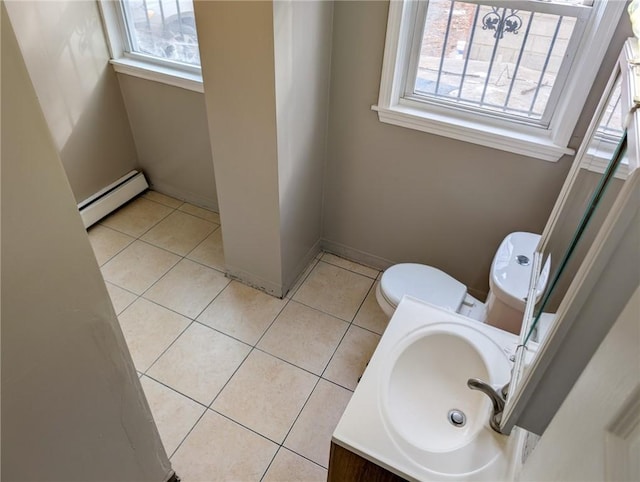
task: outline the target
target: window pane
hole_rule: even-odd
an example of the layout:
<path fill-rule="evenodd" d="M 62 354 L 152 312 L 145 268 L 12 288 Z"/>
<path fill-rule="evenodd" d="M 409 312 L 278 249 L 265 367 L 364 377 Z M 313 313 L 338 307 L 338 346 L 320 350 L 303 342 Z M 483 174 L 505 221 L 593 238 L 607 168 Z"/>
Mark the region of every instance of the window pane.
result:
<path fill-rule="evenodd" d="M 576 21 L 570 17 L 446 0 L 430 0 L 428 4 L 414 93 L 520 117 L 538 122 L 542 117 L 565 55 Z"/>
<path fill-rule="evenodd" d="M 131 51 L 151 56 L 181 62 L 192 65 L 199 66 L 200 62 L 193 4 L 192 0 L 122 0 L 130 37 Z"/>

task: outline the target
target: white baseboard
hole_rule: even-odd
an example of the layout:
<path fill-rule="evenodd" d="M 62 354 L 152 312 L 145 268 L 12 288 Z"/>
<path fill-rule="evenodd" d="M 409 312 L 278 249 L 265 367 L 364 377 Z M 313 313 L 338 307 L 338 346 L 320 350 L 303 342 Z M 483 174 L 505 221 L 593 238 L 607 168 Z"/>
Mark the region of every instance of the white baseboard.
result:
<path fill-rule="evenodd" d="M 148 184 L 143 174 L 138 171 L 132 171 L 84 201 L 77 205 L 86 229 L 121 206 L 148 188 Z"/>
<path fill-rule="evenodd" d="M 176 188 L 169 184 L 151 180 L 151 188 L 159 193 L 164 194 L 194 205 L 212 210 L 219 213 L 219 207 L 216 198 L 205 197 L 182 189 Z"/>
<path fill-rule="evenodd" d="M 322 250 L 339 256 L 352 261 L 380 270 L 384 270 L 397 263 L 359 250 L 358 250 L 342 244 L 325 239 L 323 239 L 321 245 Z"/>

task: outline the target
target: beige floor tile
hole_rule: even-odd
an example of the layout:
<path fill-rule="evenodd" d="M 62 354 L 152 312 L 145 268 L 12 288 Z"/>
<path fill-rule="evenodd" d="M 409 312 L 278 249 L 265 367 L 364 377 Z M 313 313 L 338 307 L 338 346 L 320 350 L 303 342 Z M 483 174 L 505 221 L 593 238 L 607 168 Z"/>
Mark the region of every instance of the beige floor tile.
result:
<path fill-rule="evenodd" d="M 359 378 L 364 371 L 380 340 L 380 336 L 362 328 L 352 325 L 347 332 L 323 375 L 323 377 L 350 390 L 355 390 Z"/>
<path fill-rule="evenodd" d="M 285 441 L 284 446 L 324 467 L 328 467 L 330 444 L 332 434 L 353 392 L 321 379 Z"/>
<path fill-rule="evenodd" d="M 220 227 L 212 233 L 185 257 L 192 260 L 210 267 L 223 271 L 225 270 L 224 252 L 222 240 L 222 232 Z"/>
<path fill-rule="evenodd" d="M 282 442 L 316 384 L 318 377 L 255 349 L 247 358 L 213 403 L 211 408 L 278 443 Z"/>
<path fill-rule="evenodd" d="M 148 371 L 148 375 L 184 394 L 208 406 L 240 365 L 250 351 L 250 347 L 210 328 L 194 322 Z"/>
<path fill-rule="evenodd" d="M 137 371 L 145 372 L 151 365 L 169 346 L 192 321 L 186 318 L 144 299 L 140 298 L 120 314 L 119 321 Z"/>
<path fill-rule="evenodd" d="M 142 197 L 156 202 L 175 209 L 182 205 L 183 201 L 163 194 L 153 190 L 149 190 L 143 194 Z"/>
<path fill-rule="evenodd" d="M 144 391 L 166 452 L 170 456 L 176 449 L 204 412 L 206 408 L 190 399 L 143 375 L 141 382 Z"/>
<path fill-rule="evenodd" d="M 174 210 L 162 204 L 140 197 L 119 209 L 108 217 L 101 221 L 101 224 L 134 237 L 140 236 Z"/>
<path fill-rule="evenodd" d="M 262 477 L 278 448 L 276 444 L 257 434 L 212 411 L 208 410 L 173 456 L 171 460 L 173 469 L 181 478 L 183 482 L 219 482 L 227 481 L 248 482 L 259 481 Z"/>
<path fill-rule="evenodd" d="M 94 252 L 98 265 L 101 266 L 127 246 L 133 242 L 135 238 L 98 224 L 91 227 L 88 231 L 88 236 Z"/>
<path fill-rule="evenodd" d="M 325 252 L 322 256 L 321 260 L 333 265 L 358 273 L 373 279 L 376 279 L 379 272 L 378 270 L 360 264 L 346 259 L 330 253 Z"/>
<path fill-rule="evenodd" d="M 138 296 L 130 292 L 108 282 L 105 282 L 110 297 L 116 313 L 118 315 L 126 308 L 137 299 Z"/>
<path fill-rule="evenodd" d="M 215 212 L 208 209 L 202 208 L 188 203 L 184 203 L 178 210 L 188 213 L 219 225 L 220 223 L 220 219 L 219 214 Z"/>
<path fill-rule="evenodd" d="M 347 321 L 352 320 L 374 281 L 362 275 L 319 261 L 308 277 L 295 294 L 292 299 Z"/>
<path fill-rule="evenodd" d="M 329 361 L 334 351 L 348 327 L 347 323 L 334 317 L 295 302 L 290 301 L 258 344 L 258 348 L 316 374 L 320 375 Z"/>
<path fill-rule="evenodd" d="M 286 299 L 287 298 L 291 299 L 295 294 L 299 288 L 309 275 L 318 262 L 318 258 L 316 256 L 309 264 L 302 274 L 298 278 L 294 285 L 286 295 Z"/>
<path fill-rule="evenodd" d="M 327 479 L 327 470 L 312 462 L 298 455 L 283 447 L 281 447 L 262 481 L 267 482 L 325 482 Z"/>
<path fill-rule="evenodd" d="M 206 309 L 198 318 L 200 322 L 217 329 L 229 335 L 239 339 L 254 346 L 281 310 L 286 302 L 233 280 Z"/>
<path fill-rule="evenodd" d="M 378 282 L 375 283 L 377 284 L 372 287 L 365 300 L 354 319 L 353 323 L 381 335 L 387 327 L 389 320 L 389 318 L 381 309 L 376 299 L 376 287 Z"/>
<path fill-rule="evenodd" d="M 197 217 L 178 211 L 174 211 L 143 235 L 141 239 L 151 244 L 183 256 L 190 252 L 218 227 L 214 224 Z"/>
<path fill-rule="evenodd" d="M 137 294 L 141 294 L 160 278 L 180 260 L 179 256 L 143 242 L 136 240 L 104 265 L 102 271 L 105 280 Z"/>
<path fill-rule="evenodd" d="M 205 308 L 227 285 L 229 281 L 223 274 L 215 270 L 186 259 L 183 259 L 150 289 L 143 296 L 194 320 Z"/>

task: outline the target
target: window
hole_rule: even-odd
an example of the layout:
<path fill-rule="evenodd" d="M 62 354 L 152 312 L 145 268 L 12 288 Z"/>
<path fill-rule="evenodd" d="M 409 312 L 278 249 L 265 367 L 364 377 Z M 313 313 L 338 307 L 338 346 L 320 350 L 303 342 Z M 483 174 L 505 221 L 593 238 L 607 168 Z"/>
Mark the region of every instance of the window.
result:
<path fill-rule="evenodd" d="M 379 101 L 375 108 L 381 121 L 425 131 L 552 161 L 572 151 L 567 145 L 585 100 L 626 2 L 594 0 L 517 0 L 430 0 L 425 1 L 392 1 L 390 7 Z"/>
<path fill-rule="evenodd" d="M 102 0 L 100 4 L 111 50 L 112 62 L 116 71 L 202 92 L 202 87 L 198 41 L 192 0 Z"/>

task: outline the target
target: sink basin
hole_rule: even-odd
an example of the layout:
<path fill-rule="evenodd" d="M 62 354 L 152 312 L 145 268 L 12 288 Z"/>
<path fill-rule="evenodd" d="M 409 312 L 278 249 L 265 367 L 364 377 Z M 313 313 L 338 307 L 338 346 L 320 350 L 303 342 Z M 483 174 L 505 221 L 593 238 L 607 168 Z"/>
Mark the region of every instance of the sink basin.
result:
<path fill-rule="evenodd" d="M 475 327 L 454 321 L 432 323 L 413 331 L 402 338 L 390 349 L 385 369 L 381 370 L 380 394 L 382 415 L 386 430 L 400 450 L 415 462 L 437 472 L 451 474 L 464 473 L 482 468 L 500 454 L 504 437 L 494 432 L 488 425 L 491 403 L 487 395 L 467 388 L 467 379 L 474 377 L 500 387 L 509 381 L 510 366 L 507 356 L 498 344 Z M 466 419 L 463 425 L 453 423 L 448 415 L 453 412 L 462 413 Z"/>
<path fill-rule="evenodd" d="M 518 343 L 518 338 L 514 335 L 405 295 L 396 310 L 333 435 L 333 442 L 408 480 L 430 481 L 449 480 L 509 480 L 514 473 L 516 456 L 522 446 L 523 435 L 516 428 L 509 437 L 493 431 L 489 425 L 491 402 L 484 393 L 467 388 L 468 378 L 478 378 L 496 387 L 506 384 L 510 377 L 511 363 L 509 359 Z M 451 410 L 457 415 L 464 414 L 465 423 L 457 425 L 450 422 Z"/>

